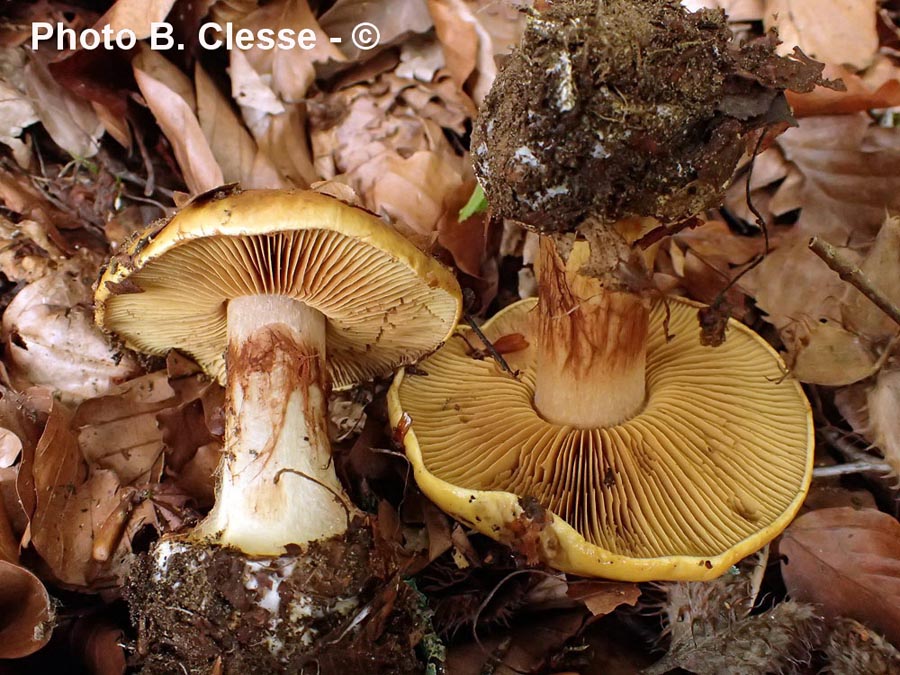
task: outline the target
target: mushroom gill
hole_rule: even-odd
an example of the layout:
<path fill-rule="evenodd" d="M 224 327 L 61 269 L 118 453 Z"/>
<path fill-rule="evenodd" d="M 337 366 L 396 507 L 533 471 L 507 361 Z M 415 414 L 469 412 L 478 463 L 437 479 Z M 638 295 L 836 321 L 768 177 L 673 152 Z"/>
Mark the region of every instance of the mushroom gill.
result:
<path fill-rule="evenodd" d="M 532 497 L 575 529 L 587 543 L 617 555 L 638 558 L 677 556 L 717 556 L 794 515 L 808 483 L 811 467 L 809 410 L 796 382 L 784 377 L 780 360 L 769 346 L 739 323 L 732 321 L 725 344 L 715 349 L 699 345 L 695 304 L 669 299 L 668 341 L 665 328 L 666 305 L 659 301 L 651 311 L 646 368 L 647 402 L 637 414 L 620 424 L 604 428 L 583 429 L 544 421 L 535 408 L 535 300 L 514 304 L 483 327 L 487 338 L 494 342 L 508 334 L 521 333 L 530 347 L 506 356 L 512 368 L 520 370 L 518 380 L 501 372 L 493 361 L 473 358 L 468 343 L 476 341 L 466 329 L 418 367 L 428 376 L 404 375 L 397 392 L 401 409 L 411 416 L 423 470 L 451 485 L 474 491 L 498 491 Z M 475 527 L 489 533 L 493 524 L 473 522 Z"/>

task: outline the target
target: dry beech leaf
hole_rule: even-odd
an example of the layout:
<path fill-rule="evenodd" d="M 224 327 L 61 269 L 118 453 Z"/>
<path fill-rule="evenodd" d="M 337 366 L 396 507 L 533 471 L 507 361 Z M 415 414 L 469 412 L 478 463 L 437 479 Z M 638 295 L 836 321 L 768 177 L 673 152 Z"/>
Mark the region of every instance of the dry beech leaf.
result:
<path fill-rule="evenodd" d="M 198 61 L 195 65 L 195 76 L 197 115 L 201 129 L 220 168 L 225 183 L 237 182 L 246 188 L 282 188 L 290 186 L 267 157 L 258 151 L 255 141 L 233 110 L 230 103 L 218 89 Z"/>
<path fill-rule="evenodd" d="M 198 194 L 224 184 L 222 172 L 209 145 L 196 116 L 196 102 L 192 87 L 187 77 L 173 66 L 159 53 L 146 48 L 132 61 L 135 78 L 143 96 L 161 129 L 171 144 L 186 185 L 192 194 Z"/>
<path fill-rule="evenodd" d="M 623 582 L 601 581 L 575 581 L 568 584 L 567 595 L 568 597 L 583 603 L 594 616 L 602 616 L 610 613 L 623 604 L 632 606 L 636 604 L 641 594 L 641 589 L 637 584 Z"/>
<path fill-rule="evenodd" d="M 0 142 L 10 147 L 19 166 L 27 167 L 31 154 L 30 148 L 19 139 L 25 128 L 40 120 L 32 102 L 24 91 L 24 78 L 16 78 L 21 81 L 11 81 L 5 77 L 0 82 Z M 4 71 L 11 69 L 14 72 L 21 72 L 25 61 L 25 51 L 17 49 L 0 49 L 0 61 Z"/>
<path fill-rule="evenodd" d="M 824 3 L 817 0 L 767 0 L 764 17 L 765 28 L 776 27 L 782 44 L 778 48 L 778 52 L 783 55 L 790 54 L 795 46 L 799 46 L 809 57 L 828 63 L 850 66 L 857 70 L 864 70 L 874 61 L 879 44 L 876 26 L 877 4 L 876 0 L 833 1 Z"/>
<path fill-rule="evenodd" d="M 99 151 L 99 140 L 104 132 L 104 127 L 89 103 L 76 97 L 54 80 L 45 63 L 33 52 L 30 61 L 25 68 L 25 88 L 44 127 L 55 143 L 75 158 L 89 158 Z"/>
<path fill-rule="evenodd" d="M 445 200 L 463 183 L 462 164 L 454 157 L 443 157 L 430 151 L 420 151 L 405 159 L 393 154 L 381 155 L 358 169 L 355 176 L 359 186 L 356 190 L 364 196 L 367 208 L 389 219 L 399 231 L 423 250 L 429 250 L 437 235 L 436 230 L 445 208 Z"/>
<path fill-rule="evenodd" d="M 23 567 L 8 561 L 0 560 L 0 659 L 15 659 L 24 657 L 35 652 L 49 642 L 53 628 L 53 615 L 50 599 L 44 586 L 36 576 Z"/>
<path fill-rule="evenodd" d="M 91 512 L 90 495 L 82 490 L 87 474 L 87 468 L 81 456 L 76 439 L 70 428 L 71 413 L 60 404 L 54 404 L 35 452 L 32 470 L 36 500 L 36 506 L 30 522 L 31 543 L 47 564 L 54 577 L 65 583 L 83 585 L 87 582 L 82 564 L 91 558 L 92 533 L 89 525 Z"/>
<path fill-rule="evenodd" d="M 276 0 L 247 15 L 239 24 L 239 28 L 248 28 L 256 32 L 263 28 L 268 28 L 276 31 L 285 26 L 299 32 L 305 29 L 312 29 L 317 37 L 313 49 L 273 49 L 267 50 L 256 47 L 243 51 L 246 60 L 258 74 L 270 77 L 271 87 L 280 100 L 286 103 L 298 103 L 303 101 L 315 77 L 314 64 L 331 60 L 340 61 L 344 59 L 341 51 L 328 40 L 329 31 L 319 25 L 306 0 Z"/>
<path fill-rule="evenodd" d="M 812 511 L 795 520 L 782 537 L 779 550 L 786 559 L 782 563 L 782 573 L 789 593 L 794 600 L 816 604 L 828 618 L 847 617 L 857 619 L 882 633 L 895 644 L 900 642 L 900 524 L 893 517 L 873 509 L 857 510 L 845 507 Z"/>
<path fill-rule="evenodd" d="M 475 69 L 478 57 L 478 48 L 479 40 L 474 18 L 463 0 L 428 0 L 428 9 L 434 21 L 435 31 L 443 49 L 447 68 L 458 87 L 462 88 L 466 81 Z"/>
<path fill-rule="evenodd" d="M 784 239 L 780 247 L 768 255 L 760 265 L 742 279 L 742 285 L 756 300 L 758 306 L 767 313 L 766 319 L 777 328 L 782 329 L 796 322 L 825 318 L 840 322 L 840 308 L 839 301 L 845 291 L 845 283 L 813 253 L 808 249 L 808 237 L 799 233 L 794 233 Z M 853 254 L 842 249 L 842 253 Z M 802 294 L 796 289 L 803 289 Z"/>
<path fill-rule="evenodd" d="M 242 50 L 231 50 L 230 55 L 230 72 L 233 97 L 240 106 L 243 119 L 255 140 L 259 149 L 272 163 L 286 180 L 298 186 L 306 186 L 320 178 L 313 167 L 309 141 L 306 128 L 306 103 L 287 103 L 282 101 L 271 85 L 271 73 L 262 73 L 256 71 Z"/>
<path fill-rule="evenodd" d="M 0 659 L 19 658 L 29 655 L 44 646 L 50 639 L 53 627 L 53 611 L 46 589 L 39 579 L 27 569 L 18 565 L 18 545 L 2 499 L 0 499 Z"/>
<path fill-rule="evenodd" d="M 479 641 L 454 645 L 448 651 L 445 665 L 447 673 L 479 673 L 490 672 L 499 675 L 512 675 L 516 673 L 553 672 L 546 669 L 548 660 L 560 650 L 567 642 L 580 633 L 585 624 L 585 610 L 574 610 L 568 612 L 539 615 L 524 624 L 515 626 L 502 634 L 486 637 L 482 636 Z"/>
<path fill-rule="evenodd" d="M 61 268 L 26 286 L 13 300 L 3 314 L 2 325 L 10 373 L 21 389 L 29 384 L 44 385 L 56 390 L 64 401 L 75 402 L 104 393 L 112 386 L 136 374 L 140 368 L 134 358 L 112 347 L 93 321 L 91 285 L 93 273 L 77 268 Z"/>
<path fill-rule="evenodd" d="M 900 476 L 900 418 L 897 413 L 900 409 L 900 370 L 884 370 L 879 373 L 874 385 L 869 388 L 866 397 L 868 419 L 866 428 L 863 433 L 869 439 L 882 451 L 895 477 Z"/>
<path fill-rule="evenodd" d="M 836 322 L 823 318 L 817 321 L 799 321 L 788 326 L 780 332 L 789 352 L 788 364 L 794 376 L 802 382 L 827 386 L 842 386 L 851 384 L 871 376 L 878 368 L 877 360 L 865 341 Z"/>
<path fill-rule="evenodd" d="M 164 370 L 127 381 L 106 395 L 83 402 L 76 411 L 73 426 L 77 431 L 79 446 L 84 456 L 91 464 L 114 471 L 122 485 L 148 482 L 159 473 L 159 468 L 153 469 L 161 462 L 164 448 L 163 435 L 155 415 L 161 411 L 178 403 L 176 393 L 169 384 Z"/>
<path fill-rule="evenodd" d="M 95 615 L 81 618 L 76 621 L 71 631 L 71 643 L 80 655 L 88 671 L 94 675 L 122 675 L 126 669 L 126 659 L 123 647 L 124 634 L 121 626 L 109 619 Z"/>
<path fill-rule="evenodd" d="M 795 228 L 806 236 L 820 235 L 837 245 L 868 242 L 875 235 L 884 220 L 886 211 L 900 211 L 900 136 L 892 129 L 875 126 L 867 115 L 825 116 L 804 118 L 799 127 L 790 129 L 776 140 L 785 156 L 799 170 L 801 182 L 798 194 L 802 210 Z M 786 181 L 779 187 L 779 192 L 790 187 Z"/>
<path fill-rule="evenodd" d="M 897 270 L 900 259 L 900 217 L 893 216 L 886 218 L 873 244 L 860 264 L 860 269 L 885 298 L 896 306 L 900 306 L 900 275 Z M 894 321 L 870 300 L 854 287 L 848 284 L 842 305 L 842 316 L 846 325 L 857 332 L 871 339 L 879 339 L 888 338 L 896 334 L 900 329 Z"/>
<path fill-rule="evenodd" d="M 785 92 L 795 117 L 802 117 L 817 115 L 851 114 L 870 110 L 894 107 L 900 105 L 900 73 L 892 65 L 895 75 L 873 84 L 847 69 L 837 65 L 828 64 L 823 72 L 823 77 L 843 80 L 847 91 L 838 91 L 824 87 L 818 87 L 807 93 Z"/>
<path fill-rule="evenodd" d="M 420 34 L 428 32 L 432 27 L 432 20 L 425 0 L 337 0 L 320 18 L 321 28 L 330 36 L 341 38 L 341 51 L 347 61 L 355 61 L 372 56 L 374 50 L 365 52 L 356 47 L 351 38 L 353 30 L 360 22 L 369 22 L 378 27 L 380 33 L 379 48 L 383 49 L 410 34 Z"/>
<path fill-rule="evenodd" d="M 519 9 L 529 3 L 517 4 L 492 0 L 429 0 L 429 7 L 434 18 L 437 35 L 442 42 L 450 72 L 460 87 L 474 74 L 469 83 L 472 97 L 476 103 L 481 103 L 489 90 L 497 74 L 496 57 L 506 53 L 519 41 L 524 25 L 524 15 Z"/>
<path fill-rule="evenodd" d="M 108 24 L 117 33 L 127 29 L 133 31 L 137 39 L 141 40 L 149 37 L 153 22 L 162 22 L 166 17 L 174 4 L 176 0 L 117 0 L 113 6 L 96 22 L 95 28 L 99 30 Z"/>
<path fill-rule="evenodd" d="M 468 178 L 445 196 L 443 212 L 437 225 L 437 242 L 452 254 L 455 264 L 462 272 L 474 277 L 482 277 L 484 273 L 484 265 L 486 257 L 488 218 L 487 212 L 477 213 L 463 221 L 459 220 L 460 209 L 466 204 L 476 185 L 474 178 Z"/>

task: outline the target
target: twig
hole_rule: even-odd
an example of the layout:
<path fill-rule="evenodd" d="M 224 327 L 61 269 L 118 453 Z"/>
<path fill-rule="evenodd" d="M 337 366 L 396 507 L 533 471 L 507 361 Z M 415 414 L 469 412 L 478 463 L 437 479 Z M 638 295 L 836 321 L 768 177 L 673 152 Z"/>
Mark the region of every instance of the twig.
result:
<path fill-rule="evenodd" d="M 497 350 L 491 341 L 486 337 L 470 314 L 466 313 L 464 316 L 467 323 L 485 346 L 486 350 L 502 369 L 517 379 L 517 372 L 512 370 L 501 354 Z"/>
<path fill-rule="evenodd" d="M 900 311 L 873 283 L 860 268 L 846 259 L 829 243 L 817 237 L 813 237 L 809 243 L 809 248 L 827 264 L 829 268 L 838 273 L 841 279 L 851 284 L 892 319 L 896 323 L 900 326 Z"/>
<path fill-rule="evenodd" d="M 820 479 L 858 473 L 888 473 L 892 470 L 888 463 L 863 461 L 848 463 L 822 467 L 817 467 L 813 469 L 813 479 Z"/>

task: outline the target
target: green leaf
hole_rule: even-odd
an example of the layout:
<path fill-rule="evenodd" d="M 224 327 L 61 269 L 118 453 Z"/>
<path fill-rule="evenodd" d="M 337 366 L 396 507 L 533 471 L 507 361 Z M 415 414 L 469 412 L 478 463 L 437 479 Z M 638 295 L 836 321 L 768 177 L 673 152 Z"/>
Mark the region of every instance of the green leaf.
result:
<path fill-rule="evenodd" d="M 485 195 L 481 186 L 477 183 L 476 187 L 466 205 L 460 210 L 458 218 L 459 222 L 462 222 L 476 214 L 486 210 L 488 205 Z"/>

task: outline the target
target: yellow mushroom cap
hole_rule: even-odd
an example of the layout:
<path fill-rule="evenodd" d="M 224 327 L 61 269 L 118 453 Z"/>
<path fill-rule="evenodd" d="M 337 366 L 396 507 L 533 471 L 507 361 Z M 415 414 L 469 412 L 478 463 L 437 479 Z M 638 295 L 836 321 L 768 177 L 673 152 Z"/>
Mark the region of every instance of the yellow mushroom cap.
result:
<path fill-rule="evenodd" d="M 324 314 L 327 320 L 327 356 L 332 385 L 339 388 L 388 373 L 433 351 L 452 332 L 461 311 L 461 292 L 451 271 L 419 250 L 373 214 L 329 196 L 309 191 L 265 190 L 236 191 L 224 189 L 199 196 L 163 226 L 138 239 L 122 255 L 114 258 L 101 278 L 95 296 L 95 319 L 102 327 L 121 336 L 131 349 L 161 355 L 174 348 L 191 355 L 208 374 L 225 382 L 226 310 L 230 298 L 257 294 L 276 294 L 295 298 Z"/>
<path fill-rule="evenodd" d="M 515 546 L 525 534 L 547 564 L 566 572 L 628 581 L 713 579 L 736 562 L 762 547 L 784 529 L 800 507 L 811 479 L 814 438 L 810 407 L 797 381 L 787 376 L 778 354 L 753 332 L 737 321 L 730 321 L 725 344 L 715 348 L 700 346 L 695 304 L 678 299 L 669 299 L 668 342 L 665 335 L 666 306 L 658 302 L 651 311 L 646 370 L 647 398 L 642 412 L 613 428 L 583 429 L 549 423 L 540 417 L 533 404 L 535 369 L 534 315 L 537 300 L 529 298 L 507 308 L 482 327 L 488 340 L 526 347 L 504 355 L 511 368 L 520 370 L 518 380 L 501 370 L 491 358 L 474 358 L 467 343 L 481 343 L 464 327 L 443 348 L 417 366 L 423 375 L 399 372 L 388 395 L 391 422 L 401 434 L 419 486 L 439 507 L 486 535 Z M 525 498 L 534 498 L 547 512 L 537 517 Z"/>

